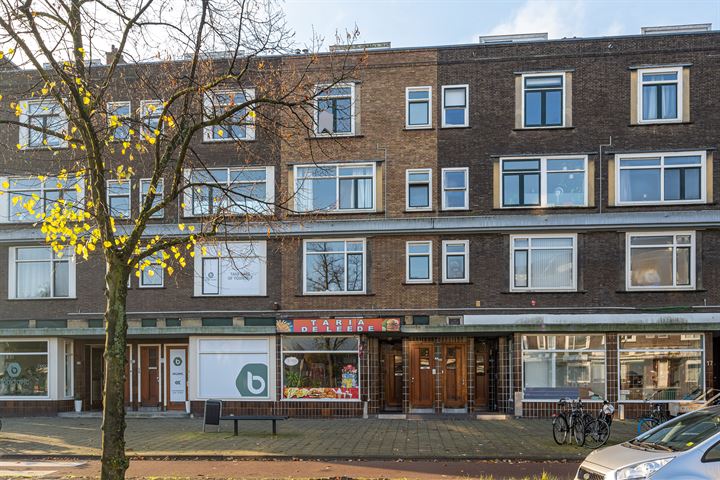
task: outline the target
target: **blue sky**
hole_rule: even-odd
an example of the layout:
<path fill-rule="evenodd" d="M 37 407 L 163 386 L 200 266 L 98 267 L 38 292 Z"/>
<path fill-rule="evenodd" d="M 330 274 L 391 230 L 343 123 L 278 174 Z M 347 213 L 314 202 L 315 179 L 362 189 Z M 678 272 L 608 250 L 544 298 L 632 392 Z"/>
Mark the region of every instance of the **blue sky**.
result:
<path fill-rule="evenodd" d="M 720 29 L 720 0 L 640 0 L 630 1 L 608 0 L 333 0 L 285 0 L 284 7 L 290 25 L 296 32 L 296 41 L 304 45 L 312 36 L 313 30 L 325 38 L 325 46 L 334 43 L 336 29 L 342 32 L 357 25 L 363 42 L 391 41 L 393 47 L 471 43 L 477 42 L 479 35 L 517 33 L 548 32 L 551 39 L 576 36 L 596 36 L 626 34 L 639 34 L 642 26 L 694 23 L 713 23 L 713 29 Z"/>

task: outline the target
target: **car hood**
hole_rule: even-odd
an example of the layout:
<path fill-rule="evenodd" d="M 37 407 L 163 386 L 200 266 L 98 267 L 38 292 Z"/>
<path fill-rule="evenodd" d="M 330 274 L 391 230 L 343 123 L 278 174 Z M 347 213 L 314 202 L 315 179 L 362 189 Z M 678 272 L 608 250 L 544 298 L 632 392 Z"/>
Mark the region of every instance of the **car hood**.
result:
<path fill-rule="evenodd" d="M 595 451 L 589 454 L 584 463 L 589 466 L 593 466 L 602 467 L 597 470 L 607 471 L 618 469 L 626 466 L 662 458 L 674 457 L 683 452 L 670 452 L 657 450 L 633 448 L 624 444 L 620 444 Z"/>

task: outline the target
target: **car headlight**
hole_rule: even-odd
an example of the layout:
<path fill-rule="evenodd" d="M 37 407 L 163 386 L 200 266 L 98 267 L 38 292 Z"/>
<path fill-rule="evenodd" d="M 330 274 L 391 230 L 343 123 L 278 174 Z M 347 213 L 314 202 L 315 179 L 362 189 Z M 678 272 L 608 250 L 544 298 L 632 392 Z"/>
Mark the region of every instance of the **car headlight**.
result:
<path fill-rule="evenodd" d="M 646 480 L 653 474 L 669 463 L 674 457 L 667 458 L 663 458 L 637 464 L 620 469 L 616 474 L 616 480 Z"/>

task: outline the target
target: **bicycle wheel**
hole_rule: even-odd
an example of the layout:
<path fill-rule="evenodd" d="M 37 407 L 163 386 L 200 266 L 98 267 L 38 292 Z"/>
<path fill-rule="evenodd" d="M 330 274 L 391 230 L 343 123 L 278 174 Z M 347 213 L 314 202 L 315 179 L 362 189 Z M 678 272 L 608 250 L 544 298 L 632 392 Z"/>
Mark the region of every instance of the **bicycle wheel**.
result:
<path fill-rule="evenodd" d="M 585 429 L 585 425 L 581 417 L 574 418 L 573 427 L 573 437 L 575 441 L 578 446 L 583 446 L 585 442 L 586 438 Z"/>
<path fill-rule="evenodd" d="M 639 421 L 638 426 L 638 435 L 648 431 L 655 427 L 659 425 L 659 421 L 654 418 L 644 418 Z"/>
<path fill-rule="evenodd" d="M 558 445 L 562 445 L 566 442 L 569 429 L 566 418 L 562 415 L 558 415 L 553 420 L 553 437 L 555 441 Z"/>
<path fill-rule="evenodd" d="M 606 443 L 609 437 L 610 429 L 607 423 L 603 419 L 595 418 L 586 430 L 585 445 L 592 449 L 598 448 Z"/>

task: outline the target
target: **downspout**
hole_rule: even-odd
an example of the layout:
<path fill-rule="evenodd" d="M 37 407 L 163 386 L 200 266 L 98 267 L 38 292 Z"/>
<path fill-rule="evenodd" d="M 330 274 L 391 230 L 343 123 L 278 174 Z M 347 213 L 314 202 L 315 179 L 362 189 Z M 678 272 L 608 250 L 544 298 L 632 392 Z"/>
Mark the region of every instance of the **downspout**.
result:
<path fill-rule="evenodd" d="M 376 144 L 377 151 L 383 151 L 383 181 L 383 205 L 384 215 L 387 219 L 388 215 L 387 194 L 387 178 L 388 174 L 387 157 L 387 147 L 380 146 L 379 144 Z"/>
<path fill-rule="evenodd" d="M 612 137 L 610 135 L 608 144 L 599 144 L 599 156 L 598 158 L 599 162 L 599 213 L 603 213 L 603 147 L 612 147 L 613 144 Z M 607 173 L 610 174 L 610 172 Z"/>

